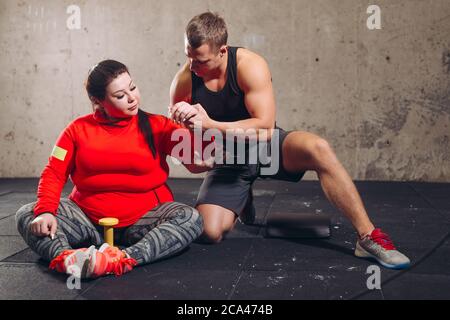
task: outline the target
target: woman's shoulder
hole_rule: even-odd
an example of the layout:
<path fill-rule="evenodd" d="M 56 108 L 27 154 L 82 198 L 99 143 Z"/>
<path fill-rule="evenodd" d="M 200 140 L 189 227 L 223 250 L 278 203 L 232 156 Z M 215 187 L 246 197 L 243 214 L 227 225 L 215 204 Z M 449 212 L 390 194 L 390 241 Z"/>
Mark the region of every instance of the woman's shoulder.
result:
<path fill-rule="evenodd" d="M 89 113 L 89 114 L 82 115 L 75 118 L 72 122 L 82 123 L 83 122 L 90 122 L 94 121 L 94 115 L 93 113 Z"/>
<path fill-rule="evenodd" d="M 150 123 L 152 127 L 152 128 L 155 132 L 160 131 L 171 132 L 176 129 L 181 128 L 182 128 L 182 126 L 176 123 L 166 116 L 161 114 L 156 114 L 145 112 L 148 115 Z"/>
<path fill-rule="evenodd" d="M 64 131 L 67 132 L 76 132 L 82 128 L 86 128 L 86 126 L 88 126 L 95 125 L 95 121 L 93 115 L 94 114 L 87 114 L 85 115 L 79 116 L 77 117 L 67 124 Z"/>
<path fill-rule="evenodd" d="M 154 113 L 145 112 L 146 116 L 147 115 L 150 122 L 153 127 L 153 125 L 160 126 L 164 126 L 170 119 L 165 116 L 161 114 L 152 114 Z"/>
<path fill-rule="evenodd" d="M 91 112 L 91 114 L 87 114 L 85 115 L 79 116 L 72 120 L 67 126 L 68 127 L 74 127 L 83 126 L 87 124 L 94 124 L 95 122 L 94 116 Z"/>

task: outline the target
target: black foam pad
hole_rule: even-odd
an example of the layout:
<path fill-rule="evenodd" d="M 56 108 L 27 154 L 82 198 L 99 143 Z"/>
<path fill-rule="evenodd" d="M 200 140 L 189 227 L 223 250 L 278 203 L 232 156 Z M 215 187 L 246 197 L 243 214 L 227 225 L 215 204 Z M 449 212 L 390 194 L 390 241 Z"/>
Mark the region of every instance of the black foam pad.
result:
<path fill-rule="evenodd" d="M 330 237 L 331 233 L 330 228 L 331 221 L 330 216 L 326 214 L 302 213 L 294 213 L 270 212 L 267 217 L 266 222 L 266 230 L 265 235 L 266 237 L 287 238 L 325 238 Z"/>

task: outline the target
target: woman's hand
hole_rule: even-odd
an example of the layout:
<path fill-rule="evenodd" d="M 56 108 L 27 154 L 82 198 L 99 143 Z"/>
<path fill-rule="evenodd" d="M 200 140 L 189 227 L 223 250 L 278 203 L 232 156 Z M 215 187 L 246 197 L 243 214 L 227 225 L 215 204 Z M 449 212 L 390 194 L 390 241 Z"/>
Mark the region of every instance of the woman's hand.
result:
<path fill-rule="evenodd" d="M 173 120 L 180 124 L 185 122 L 187 120 L 194 116 L 198 113 L 198 110 L 192 105 L 186 102 L 182 101 L 177 103 L 171 107 L 169 105 L 169 117 Z"/>
<path fill-rule="evenodd" d="M 31 223 L 30 228 L 31 231 L 35 236 L 40 237 L 50 236 L 53 239 L 57 229 L 57 221 L 54 215 L 50 213 L 44 213 L 35 218 Z"/>
<path fill-rule="evenodd" d="M 199 126 L 204 130 L 215 128 L 212 120 L 204 109 L 200 104 L 191 105 L 183 101 L 177 103 L 171 107 L 169 107 L 169 116 L 178 123 L 183 124 L 190 129 L 194 129 L 195 125 Z"/>

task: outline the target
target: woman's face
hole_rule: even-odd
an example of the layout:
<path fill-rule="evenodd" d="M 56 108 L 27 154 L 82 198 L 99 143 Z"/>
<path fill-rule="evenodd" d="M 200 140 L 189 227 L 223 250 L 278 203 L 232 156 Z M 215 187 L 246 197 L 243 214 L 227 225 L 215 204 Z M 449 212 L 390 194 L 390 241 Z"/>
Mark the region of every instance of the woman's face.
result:
<path fill-rule="evenodd" d="M 127 72 L 125 72 L 116 77 L 108 86 L 107 85 L 105 99 L 99 103 L 104 109 L 108 116 L 112 118 L 124 118 L 136 115 L 140 104 L 140 94 L 138 89 Z"/>

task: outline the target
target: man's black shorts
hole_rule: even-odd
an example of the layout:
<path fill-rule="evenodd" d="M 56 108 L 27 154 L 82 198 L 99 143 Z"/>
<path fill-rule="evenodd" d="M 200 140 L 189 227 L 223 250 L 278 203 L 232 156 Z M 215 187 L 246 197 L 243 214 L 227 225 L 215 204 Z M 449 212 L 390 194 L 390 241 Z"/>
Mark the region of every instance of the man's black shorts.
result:
<path fill-rule="evenodd" d="M 226 165 L 221 165 L 214 168 L 208 172 L 200 188 L 196 204 L 196 206 L 202 204 L 212 204 L 220 206 L 233 211 L 236 215 L 240 214 L 246 205 L 251 189 L 253 183 L 258 177 L 295 182 L 299 182 L 306 172 L 301 172 L 293 174 L 286 171 L 282 165 L 282 145 L 286 137 L 290 133 L 278 128 L 279 130 L 279 168 L 277 173 L 272 175 L 261 175 L 261 165 L 258 160 L 258 164 Z"/>

